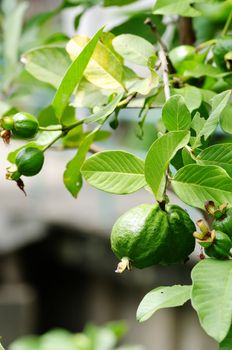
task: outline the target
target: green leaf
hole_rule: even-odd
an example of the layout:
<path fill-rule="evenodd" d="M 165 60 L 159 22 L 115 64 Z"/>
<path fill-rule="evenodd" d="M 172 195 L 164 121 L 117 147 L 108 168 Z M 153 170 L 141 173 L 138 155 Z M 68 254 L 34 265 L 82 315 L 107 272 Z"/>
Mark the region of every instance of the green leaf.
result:
<path fill-rule="evenodd" d="M 7 102 L 0 101 L 0 117 L 2 116 L 11 109 L 11 106 L 6 103 Z"/>
<path fill-rule="evenodd" d="M 104 28 L 101 28 L 87 44 L 82 51 L 73 62 L 69 67 L 65 74 L 57 91 L 53 99 L 52 104 L 54 109 L 56 113 L 57 118 L 60 119 L 62 115 L 64 110 L 68 104 L 70 96 L 71 96 L 75 88 L 81 80 L 92 55 L 99 39 Z"/>
<path fill-rule="evenodd" d="M 134 11 L 126 14 L 128 16 L 121 20 L 121 23 L 115 26 L 111 29 L 111 32 L 117 36 L 123 34 L 127 33 L 128 34 L 130 33 L 142 37 L 152 43 L 156 42 L 156 39 L 148 26 L 142 25 L 146 19 L 148 14 L 144 11 L 139 10 L 135 12 Z M 149 16 L 154 24 L 156 25 L 157 31 L 160 33 L 161 37 L 166 28 L 165 24 L 162 21 L 162 16 L 150 14 L 149 12 Z"/>
<path fill-rule="evenodd" d="M 121 346 L 115 349 L 116 350 L 144 350 L 146 349 L 142 346 L 138 345 L 123 345 L 125 346 Z"/>
<path fill-rule="evenodd" d="M 0 350 L 5 350 L 1 344 L 0 345 Z"/>
<path fill-rule="evenodd" d="M 56 117 L 55 112 L 52 106 L 50 105 L 48 105 L 39 112 L 38 117 L 39 125 L 43 127 L 46 127 L 51 125 L 55 125 L 59 123 L 58 119 Z"/>
<path fill-rule="evenodd" d="M 91 109 L 97 106 L 101 106 L 107 103 L 109 96 L 113 94 L 115 91 L 114 89 L 110 90 L 102 89 L 95 85 L 89 82 L 87 79 L 83 78 L 80 83 L 76 92 L 74 100 L 71 104 L 75 107 L 84 107 L 91 108 Z"/>
<path fill-rule="evenodd" d="M 122 339 L 126 334 L 128 331 L 128 326 L 126 322 L 124 321 L 118 320 L 120 321 L 112 321 L 108 323 L 105 324 L 104 327 L 105 328 L 111 331 L 118 340 Z"/>
<path fill-rule="evenodd" d="M 182 157 L 183 164 L 182 166 L 183 168 L 183 165 L 195 164 L 196 162 L 195 157 L 194 159 L 192 154 L 188 149 L 184 148 L 183 148 L 181 153 Z"/>
<path fill-rule="evenodd" d="M 162 111 L 162 119 L 167 130 L 172 131 L 184 130 L 188 130 L 190 129 L 191 121 L 191 115 L 186 105 L 183 97 L 179 95 L 175 95 L 170 97 L 164 105 Z"/>
<path fill-rule="evenodd" d="M 195 148 L 197 144 L 199 144 L 201 137 L 204 137 L 205 142 L 206 141 L 210 135 L 214 132 L 218 124 L 220 116 L 227 104 L 229 100 L 231 93 L 231 91 L 225 91 L 213 97 L 211 104 L 212 102 L 212 110 L 208 118 L 205 122 L 203 126 L 197 135 L 195 142 L 193 147 Z"/>
<path fill-rule="evenodd" d="M 230 330 L 225 339 L 221 342 L 219 350 L 232 350 L 232 325 L 230 329 Z"/>
<path fill-rule="evenodd" d="M 192 206 L 204 209 L 204 205 L 205 201 L 211 200 L 215 202 L 215 205 L 219 205 L 223 203 L 228 203 L 232 204 L 232 179 L 228 175 L 225 170 L 217 166 L 211 165 L 206 165 L 192 164 L 184 167 L 177 172 L 172 181 L 172 186 L 176 194 L 186 203 Z"/>
<path fill-rule="evenodd" d="M 105 152 L 100 152 L 92 156 L 86 161 L 82 167 L 81 172 L 85 179 L 87 181 L 93 186 L 104 191 L 116 194 L 128 194 L 136 191 L 145 186 L 146 182 L 144 176 L 144 161 L 130 153 L 123 151 L 103 151 Z"/>
<path fill-rule="evenodd" d="M 189 17 L 198 16 L 200 15 L 200 12 L 195 9 L 194 7 L 190 6 L 191 5 L 197 1 L 189 0 L 176 0 L 174 3 L 173 0 L 157 0 L 154 6 L 153 11 L 154 14 L 170 15 L 174 15 L 175 14 Z"/>
<path fill-rule="evenodd" d="M 138 1 L 136 0 L 104 0 L 104 5 L 105 7 L 110 6 L 124 6 L 132 3 Z"/>
<path fill-rule="evenodd" d="M 106 328 L 107 327 L 97 327 L 93 325 L 88 325 L 88 326 L 85 332 L 90 340 L 91 342 L 91 349 L 98 350 L 109 350 L 114 349 L 117 342 L 117 338 L 111 330 Z"/>
<path fill-rule="evenodd" d="M 194 308 L 197 312 L 201 325 L 208 335 L 212 337 L 220 343 L 226 336 L 230 328 L 232 321 L 232 260 L 222 261 L 211 259 L 205 259 L 196 265 L 192 271 L 192 279 L 193 283 L 191 300 Z"/>
<path fill-rule="evenodd" d="M 221 144 L 216 144 L 209 147 L 203 150 L 197 157 L 197 163 L 205 165 L 216 165 L 221 167 L 226 170 L 226 171 L 231 178 L 232 176 L 232 143 L 225 143 Z"/>
<path fill-rule="evenodd" d="M 208 103 L 206 104 L 210 104 L 211 101 L 214 96 L 216 96 L 216 93 L 210 90 L 202 89 L 198 89 L 200 92 L 202 97 L 202 101 Z"/>
<path fill-rule="evenodd" d="M 200 107 L 202 100 L 202 96 L 200 91 L 201 90 L 197 88 L 189 85 L 190 86 L 185 86 L 184 88 L 176 89 L 172 89 L 172 95 L 174 94 L 183 96 L 185 103 L 189 111 L 191 112 L 196 109 Z"/>
<path fill-rule="evenodd" d="M 121 62 L 111 49 L 99 41 L 96 46 L 92 56 L 86 69 L 84 73 L 85 78 L 93 84 L 99 87 L 104 89 L 108 89 L 118 91 L 124 91 L 123 80 L 123 67 Z M 89 37 L 81 35 L 77 35 L 71 39 L 67 45 L 66 49 L 72 59 L 76 59 L 82 50 L 85 45 L 89 42 Z"/>
<path fill-rule="evenodd" d="M 158 201 L 162 201 L 165 188 L 166 178 L 166 172 L 168 168 L 169 164 L 171 160 L 175 155 L 179 149 L 183 148 L 188 143 L 190 135 L 188 131 L 174 131 L 166 134 L 157 139 L 152 145 L 148 152 L 145 162 L 145 174 L 146 180 L 148 184 L 151 188 L 157 200 Z"/>
<path fill-rule="evenodd" d="M 6 81 L 6 85 L 10 83 L 11 80 L 15 78 L 17 61 L 18 61 L 18 45 L 19 45 L 23 22 L 23 18 L 28 5 L 25 1 L 18 4 L 16 3 L 11 6 L 11 1 L 7 0 L 2 3 L 2 9 L 4 13 L 3 26 L 3 52 L 5 68 L 5 74 L 4 78 Z"/>
<path fill-rule="evenodd" d="M 87 124 L 97 122 L 101 124 L 103 124 L 108 116 L 112 114 L 116 108 L 123 95 L 124 94 L 119 94 L 107 105 L 105 107 L 101 108 L 95 113 L 85 118 L 84 119 L 84 123 Z"/>
<path fill-rule="evenodd" d="M 220 124 L 222 129 L 226 132 L 232 134 L 232 117 L 231 119 L 232 113 L 232 104 L 227 104 L 223 111 L 222 111 L 220 119 Z"/>
<path fill-rule="evenodd" d="M 94 140 L 95 135 L 98 130 L 98 128 L 96 128 L 96 129 L 87 135 L 80 144 L 79 148 L 76 154 L 72 160 L 67 164 L 66 169 L 63 176 L 63 180 L 66 187 L 71 194 L 76 198 L 82 186 L 82 176 L 80 170 L 85 160 L 85 159 L 90 147 Z"/>
<path fill-rule="evenodd" d="M 61 350 L 67 349 L 68 350 L 76 350 L 76 347 L 74 343 L 72 338 L 72 334 L 65 330 L 61 329 L 55 329 L 46 333 L 39 338 L 40 340 L 40 349 L 43 350 L 48 350 L 52 349 Z"/>
<path fill-rule="evenodd" d="M 175 307 L 183 305 L 186 301 L 190 299 L 191 290 L 191 286 L 174 285 L 170 287 L 159 287 L 151 291 L 147 294 L 145 296 L 141 302 L 138 308 L 137 313 L 137 319 L 141 322 L 145 321 L 151 317 L 155 312 L 163 308 Z"/>
<path fill-rule="evenodd" d="M 191 127 L 194 131 L 195 130 L 197 136 L 192 136 L 190 139 L 190 143 L 193 149 L 197 148 L 197 147 L 201 146 L 202 142 L 202 138 L 201 131 L 202 131 L 204 126 L 206 122 L 206 119 L 202 118 L 204 117 L 201 117 L 199 112 L 196 112 L 192 120 Z"/>
<path fill-rule="evenodd" d="M 25 65 L 25 69 L 33 76 L 37 79 L 41 81 L 45 82 L 57 88 L 58 88 L 64 75 L 68 68 L 71 62 L 69 57 L 67 53 L 64 48 L 57 46 L 53 46 L 44 46 L 28 51 L 22 56 L 21 60 Z"/>
<path fill-rule="evenodd" d="M 153 45 L 142 37 L 131 34 L 122 34 L 113 39 L 113 46 L 116 51 L 124 58 L 129 61 L 143 66 L 148 66 L 150 57 L 156 57 L 156 52 Z"/>
<path fill-rule="evenodd" d="M 8 350 L 39 350 L 40 348 L 40 341 L 39 337 L 35 336 L 25 336 L 16 340 L 9 346 Z"/>
<path fill-rule="evenodd" d="M 225 76 L 227 73 L 222 72 L 220 69 L 209 64 L 198 64 L 197 66 L 190 70 L 185 70 L 184 75 L 184 77 L 190 77 L 199 78 L 205 76 L 216 78 Z"/>
<path fill-rule="evenodd" d="M 151 71 L 151 73 L 149 77 L 145 78 L 136 77 L 136 78 L 128 80 L 126 83 L 126 86 L 130 94 L 135 92 L 145 96 L 147 95 L 154 89 L 158 86 L 159 82 L 159 78 L 158 74 L 154 71 Z"/>
<path fill-rule="evenodd" d="M 63 126 L 68 126 L 76 122 L 77 121 L 76 116 L 76 111 L 74 107 L 72 106 L 67 106 L 64 111 L 63 113 L 60 121 Z"/>

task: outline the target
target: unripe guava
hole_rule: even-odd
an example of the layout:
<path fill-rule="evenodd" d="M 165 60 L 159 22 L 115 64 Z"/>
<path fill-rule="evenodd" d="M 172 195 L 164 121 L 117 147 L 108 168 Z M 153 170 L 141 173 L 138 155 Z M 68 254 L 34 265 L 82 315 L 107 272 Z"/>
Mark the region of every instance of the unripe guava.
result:
<path fill-rule="evenodd" d="M 15 163 L 17 167 L 18 172 L 22 175 L 27 176 L 33 176 L 39 173 L 42 168 L 44 161 L 44 156 L 43 152 L 39 149 L 35 147 L 26 147 L 28 148 L 24 148 L 17 154 Z"/>
<path fill-rule="evenodd" d="M 22 113 L 18 113 L 13 116 L 14 125 L 13 126 L 12 131 L 13 135 L 22 138 L 31 138 L 35 136 L 38 131 L 39 124 L 38 123 L 37 119 L 32 115 L 28 113 L 24 112 Z"/>

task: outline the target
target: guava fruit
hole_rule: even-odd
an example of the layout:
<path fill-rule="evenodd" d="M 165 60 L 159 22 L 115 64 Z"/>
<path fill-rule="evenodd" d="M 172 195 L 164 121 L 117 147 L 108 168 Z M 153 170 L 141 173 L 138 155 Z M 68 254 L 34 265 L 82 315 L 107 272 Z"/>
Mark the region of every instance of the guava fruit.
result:
<path fill-rule="evenodd" d="M 215 218 L 212 224 L 213 229 L 221 231 L 225 233 L 232 239 L 232 207 L 226 209 L 225 213 L 220 217 L 219 218 Z"/>
<path fill-rule="evenodd" d="M 13 121 L 13 126 L 12 131 L 13 135 L 22 138 L 31 138 L 35 136 L 38 131 L 39 124 L 38 123 L 37 119 L 32 115 L 28 113 L 24 112 L 22 113 L 18 113 L 13 116 L 12 115 Z"/>
<path fill-rule="evenodd" d="M 222 232 L 217 230 L 216 232 L 215 230 L 215 238 L 212 244 L 208 247 L 204 249 L 206 254 L 210 257 L 218 259 L 226 259 L 230 257 L 231 256 L 230 251 L 232 247 L 232 242 L 231 240 L 226 233 Z"/>
<path fill-rule="evenodd" d="M 44 156 L 43 152 L 39 149 L 35 147 L 27 147 L 18 152 L 15 163 L 17 167 L 17 171 L 22 175 L 27 176 L 33 176 L 39 173 L 42 168 L 44 161 Z"/>
<path fill-rule="evenodd" d="M 131 266 L 142 268 L 157 264 L 170 264 L 184 261 L 193 250 L 195 245 L 193 234 L 195 227 L 188 214 L 183 209 L 176 205 L 166 205 L 162 210 L 158 204 L 153 205 L 149 204 L 143 204 L 129 210 L 120 217 L 116 222 L 113 227 L 111 235 L 111 246 L 114 253 L 121 260 L 116 271 L 122 273 L 126 268 L 130 269 Z"/>

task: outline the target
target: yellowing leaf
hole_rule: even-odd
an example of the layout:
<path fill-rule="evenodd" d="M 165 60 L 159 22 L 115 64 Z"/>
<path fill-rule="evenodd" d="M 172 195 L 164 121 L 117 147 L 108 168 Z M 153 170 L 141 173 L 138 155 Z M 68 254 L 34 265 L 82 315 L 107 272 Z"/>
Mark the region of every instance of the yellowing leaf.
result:
<path fill-rule="evenodd" d="M 100 42 L 98 42 L 92 57 L 85 71 L 85 78 L 95 85 L 99 87 L 104 89 L 108 89 L 123 90 L 123 85 L 122 81 L 123 75 L 123 67 L 121 63 L 111 50 L 104 45 Z M 81 35 L 77 35 L 70 40 L 66 47 L 66 49 L 72 59 L 75 59 L 81 52 L 84 46 L 89 42 L 89 37 Z"/>

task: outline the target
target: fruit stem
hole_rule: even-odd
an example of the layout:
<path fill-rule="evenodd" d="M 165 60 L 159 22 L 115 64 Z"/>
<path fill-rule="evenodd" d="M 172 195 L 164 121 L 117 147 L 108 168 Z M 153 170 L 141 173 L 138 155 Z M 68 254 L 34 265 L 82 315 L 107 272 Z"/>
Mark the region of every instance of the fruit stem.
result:
<path fill-rule="evenodd" d="M 62 126 L 60 125 L 58 126 L 53 128 L 49 127 L 45 127 L 39 126 L 39 130 L 42 131 L 61 131 L 62 130 Z"/>
<path fill-rule="evenodd" d="M 62 130 L 63 130 L 64 133 L 66 133 L 76 127 L 83 124 L 84 123 L 86 118 L 82 118 L 84 119 L 81 119 L 68 126 L 63 126 Z"/>
<path fill-rule="evenodd" d="M 216 39 L 212 39 L 207 41 L 206 41 L 197 46 L 196 49 L 197 52 L 202 50 L 203 49 L 204 49 L 215 44 L 216 43 Z"/>
<path fill-rule="evenodd" d="M 121 273 L 125 271 L 126 269 L 131 270 L 130 263 L 130 261 L 128 257 L 123 257 L 119 263 L 118 262 L 117 269 L 114 271 L 117 273 Z"/>
<path fill-rule="evenodd" d="M 165 200 L 159 202 L 158 200 L 158 204 L 160 208 L 162 211 L 167 211 L 165 209 L 166 203 L 167 205 L 167 200 L 163 199 Z"/>
<path fill-rule="evenodd" d="M 123 100 L 122 100 L 118 103 L 117 107 L 121 107 L 128 104 L 137 94 L 138 93 L 134 93 L 130 95 L 129 95 Z"/>
<path fill-rule="evenodd" d="M 63 136 L 63 133 L 62 132 L 58 135 L 49 143 L 42 149 L 42 152 L 44 152 L 49 148 L 58 140 Z"/>

